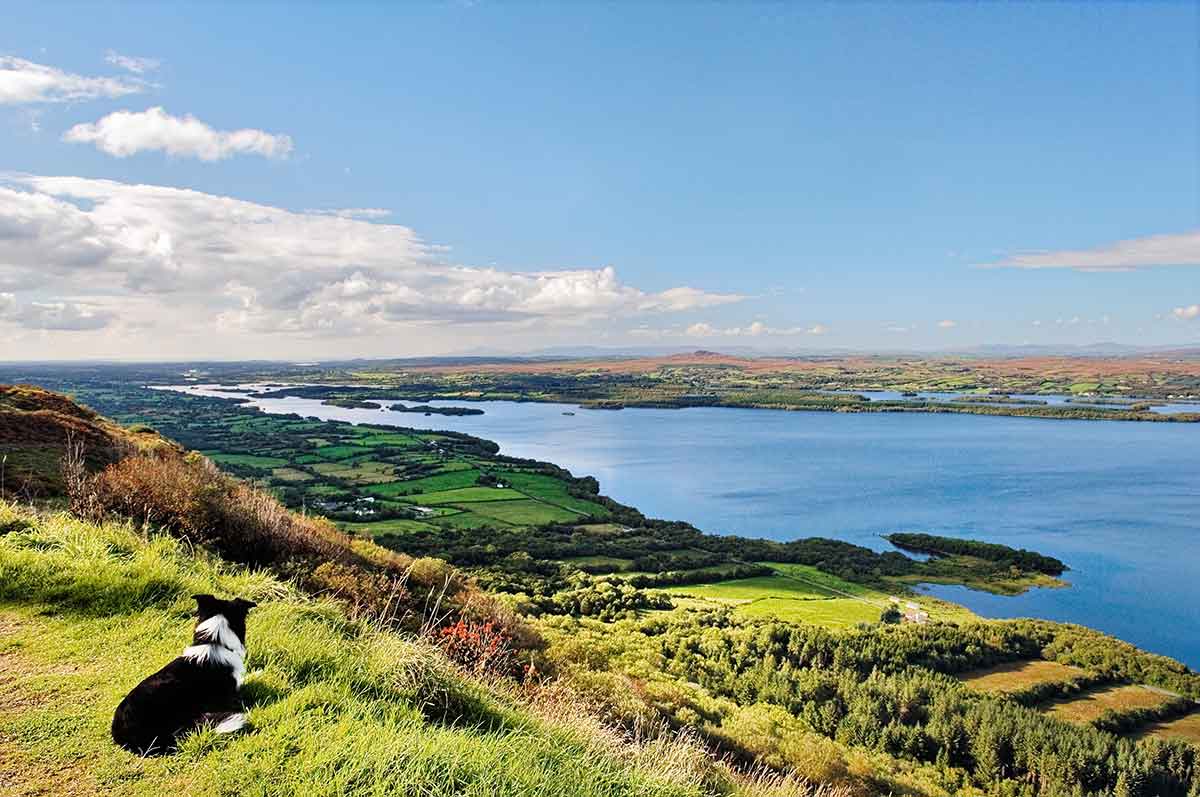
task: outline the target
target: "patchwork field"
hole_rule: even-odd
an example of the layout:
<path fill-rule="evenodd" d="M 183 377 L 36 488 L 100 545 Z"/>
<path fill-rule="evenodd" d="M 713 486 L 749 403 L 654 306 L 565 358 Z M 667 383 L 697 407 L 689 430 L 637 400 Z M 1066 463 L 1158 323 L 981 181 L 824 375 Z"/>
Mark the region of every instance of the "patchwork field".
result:
<path fill-rule="evenodd" d="M 1001 693 L 1016 692 L 1041 683 L 1056 683 L 1069 681 L 1086 673 L 1082 669 L 1044 660 L 1031 660 L 1004 664 L 963 674 L 959 678 L 970 687 L 982 692 Z"/>
<path fill-rule="evenodd" d="M 1079 724 L 1092 722 L 1109 710 L 1118 711 L 1156 707 L 1171 700 L 1171 696 L 1143 686 L 1113 686 L 1091 691 L 1071 700 L 1056 702 L 1046 707 L 1045 712 L 1056 718 Z"/>

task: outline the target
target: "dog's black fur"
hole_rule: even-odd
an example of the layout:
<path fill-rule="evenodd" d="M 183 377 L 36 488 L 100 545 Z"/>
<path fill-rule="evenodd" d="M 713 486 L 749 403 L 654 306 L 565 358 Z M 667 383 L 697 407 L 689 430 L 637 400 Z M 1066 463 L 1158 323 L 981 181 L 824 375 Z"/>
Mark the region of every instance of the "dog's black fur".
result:
<path fill-rule="evenodd" d="M 143 755 L 167 752 L 174 749 L 180 737 L 203 724 L 214 723 L 221 729 L 223 723 L 236 731 L 244 722 L 237 696 L 244 670 L 246 614 L 257 604 L 240 598 L 225 602 L 210 595 L 194 595 L 197 605 L 197 619 L 193 645 L 180 656 L 136 686 L 122 701 L 115 712 L 111 730 L 114 741 L 126 749 Z M 226 632 L 222 637 L 212 630 L 219 626 L 225 631 L 217 616 L 223 616 L 237 643 Z"/>

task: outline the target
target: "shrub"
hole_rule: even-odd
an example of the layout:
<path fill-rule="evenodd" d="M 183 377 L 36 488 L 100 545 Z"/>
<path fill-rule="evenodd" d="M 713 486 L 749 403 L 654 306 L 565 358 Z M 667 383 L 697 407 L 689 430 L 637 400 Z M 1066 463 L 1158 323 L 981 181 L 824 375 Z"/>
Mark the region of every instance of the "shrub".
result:
<path fill-rule="evenodd" d="M 460 618 L 456 623 L 441 629 L 436 638 L 439 645 L 449 658 L 475 674 L 487 674 L 512 675 L 516 664 L 510 640 L 494 622 L 475 623 Z"/>
<path fill-rule="evenodd" d="M 244 565 L 267 568 L 287 578 L 293 578 L 309 592 L 337 597 L 358 612 L 390 624 L 416 630 L 424 626 L 436 628 L 464 617 L 471 622 L 489 623 L 507 638 L 535 647 L 540 640 L 514 615 L 487 598 L 456 569 L 444 561 L 428 557 L 415 560 L 345 534 L 325 519 L 293 514 L 268 493 L 226 475 L 202 456 L 163 452 L 128 456 L 92 476 L 80 465 L 67 464 L 72 512 L 93 521 L 107 515 L 125 516 L 146 527 L 159 527 L 190 543 L 211 548 L 223 558 Z"/>

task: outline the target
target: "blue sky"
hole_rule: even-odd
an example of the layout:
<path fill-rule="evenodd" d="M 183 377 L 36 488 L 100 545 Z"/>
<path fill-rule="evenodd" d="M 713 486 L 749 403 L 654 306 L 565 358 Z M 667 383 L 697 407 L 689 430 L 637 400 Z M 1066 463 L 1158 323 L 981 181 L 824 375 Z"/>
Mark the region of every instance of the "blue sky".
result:
<path fill-rule="evenodd" d="M 0 38 L 0 289 L 0 322 L 10 343 L 0 360 L 28 356 L 380 356 L 573 345 L 750 346 L 767 350 L 950 348 L 986 343 L 1200 343 L 1200 168 L 1196 5 L 1188 3 L 531 4 L 477 4 L 8 6 Z M 309 211 L 376 209 L 349 219 Z"/>

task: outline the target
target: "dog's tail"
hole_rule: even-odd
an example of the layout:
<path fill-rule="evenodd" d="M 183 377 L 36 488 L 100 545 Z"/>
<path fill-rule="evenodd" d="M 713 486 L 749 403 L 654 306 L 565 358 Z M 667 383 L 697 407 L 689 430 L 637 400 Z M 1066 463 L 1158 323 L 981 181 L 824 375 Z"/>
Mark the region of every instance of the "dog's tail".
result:
<path fill-rule="evenodd" d="M 211 712 L 201 716 L 200 721 L 201 725 L 212 725 L 215 732 L 219 734 L 234 733 L 244 728 L 248 722 L 243 712 Z"/>

